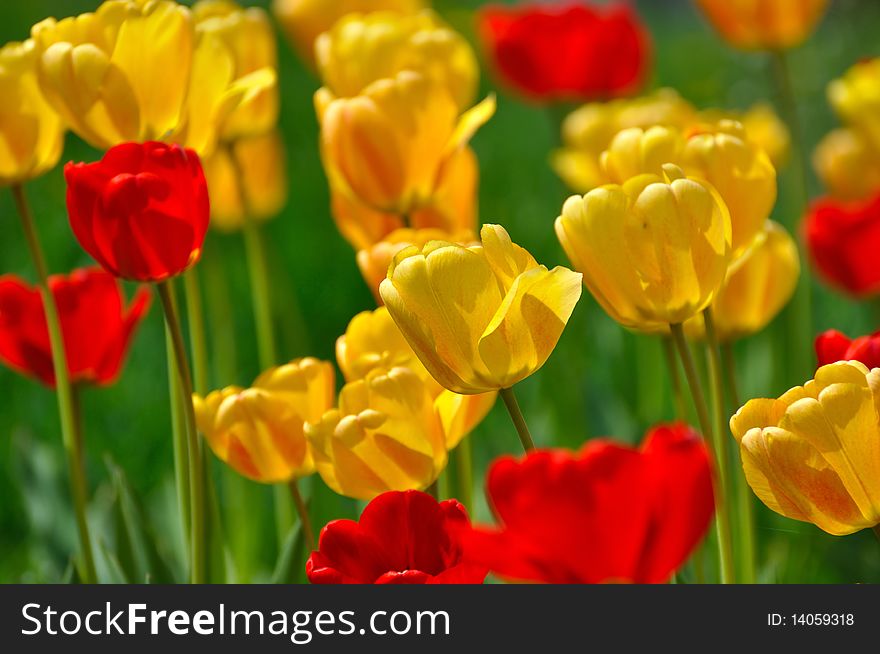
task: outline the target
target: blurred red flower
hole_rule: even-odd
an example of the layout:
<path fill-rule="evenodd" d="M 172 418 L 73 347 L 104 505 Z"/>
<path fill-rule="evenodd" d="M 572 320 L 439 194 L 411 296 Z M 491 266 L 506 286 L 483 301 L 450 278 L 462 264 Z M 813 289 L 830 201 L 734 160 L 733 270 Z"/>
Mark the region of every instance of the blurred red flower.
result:
<path fill-rule="evenodd" d="M 650 42 L 647 31 L 630 8 L 622 4 L 600 7 L 593 7 L 577 2 L 552 5 L 531 3 L 515 7 L 491 6 L 479 12 L 479 30 L 485 48 L 499 76 L 508 84 L 523 94 L 537 101 L 579 101 L 600 100 L 627 94 L 636 90 L 645 78 L 650 56 Z"/>
<path fill-rule="evenodd" d="M 651 429 L 640 450 L 624 446 L 603 439 L 591 441 L 578 453 L 558 450 L 535 450 L 519 460 L 507 455 L 496 460 L 488 473 L 487 492 L 500 526 L 496 528 L 474 528 L 463 537 L 468 561 L 483 564 L 506 579 L 552 583 L 590 583 L 613 582 L 657 583 L 666 581 L 681 566 L 706 533 L 715 508 L 709 452 L 699 435 L 685 424 L 672 424 Z"/>
<path fill-rule="evenodd" d="M 98 163 L 69 163 L 64 167 L 67 184 L 67 205 L 71 226 L 82 247 L 105 269 L 118 277 L 142 281 L 160 281 L 179 274 L 198 261 L 209 220 L 209 204 L 207 186 L 199 158 L 192 150 L 157 142 L 127 143 L 112 147 Z"/>
<path fill-rule="evenodd" d="M 818 362 L 818 367 L 844 360 L 854 360 L 859 361 L 871 369 L 880 367 L 880 331 L 873 334 L 851 339 L 839 331 L 832 329 L 819 334 L 815 342 L 815 346 Z"/>
<path fill-rule="evenodd" d="M 135 329 L 149 308 L 150 296 L 148 288 L 140 289 L 129 306 L 125 309 L 123 295 L 117 280 L 110 274 L 96 268 L 74 270 L 69 276 L 56 275 L 49 278 L 49 285 L 58 309 L 71 382 L 106 385 L 114 381 L 120 370 Z M 35 377 L 48 386 L 55 387 L 55 378 L 50 341 L 40 291 L 12 275 L 0 276 L 0 360 L 13 369 Z"/>
<path fill-rule="evenodd" d="M 880 204 L 880 195 L 866 201 L 843 202 L 828 198 L 816 201 L 805 220 L 805 230 L 806 240 L 813 260 L 820 273 L 832 284 L 856 296 L 872 295 L 880 291 Z"/>
<path fill-rule="evenodd" d="M 335 520 L 327 524 L 321 532 L 318 551 L 313 552 L 305 568 L 310 582 L 316 584 L 481 584 L 488 573 L 483 566 L 462 563 L 460 532 L 470 524 L 465 508 L 455 500 L 437 501 L 427 493 L 412 490 L 386 492 L 373 499 L 364 510 L 359 521 Z"/>

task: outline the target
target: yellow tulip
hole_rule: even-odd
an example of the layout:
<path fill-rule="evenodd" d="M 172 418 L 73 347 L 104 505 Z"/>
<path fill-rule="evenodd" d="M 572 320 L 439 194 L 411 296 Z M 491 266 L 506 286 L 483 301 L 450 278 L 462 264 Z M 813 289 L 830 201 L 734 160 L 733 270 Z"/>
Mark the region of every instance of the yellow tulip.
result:
<path fill-rule="evenodd" d="M 240 78 L 264 69 L 277 70 L 277 48 L 274 31 L 267 13 L 260 8 L 252 7 L 244 9 L 231 0 L 198 0 L 192 10 L 197 30 L 215 34 L 221 38 L 233 57 L 235 68 L 234 77 Z M 263 134 L 276 126 L 279 110 L 279 94 L 277 85 L 271 85 L 255 92 L 247 101 L 236 108 L 225 119 L 220 137 L 224 140 L 231 141 L 242 136 Z"/>
<path fill-rule="evenodd" d="M 364 378 L 346 384 L 339 395 L 338 408 L 328 411 L 317 421 L 310 421 L 306 426 L 306 435 L 311 446 L 317 471 L 328 486 L 339 494 L 368 501 L 380 493 L 392 490 L 424 489 L 435 481 L 447 462 L 447 452 L 442 426 L 426 387 L 418 375 L 408 368 L 393 368 L 389 371 L 374 369 Z"/>
<path fill-rule="evenodd" d="M 668 324 L 681 323 L 708 307 L 723 283 L 731 251 L 731 228 L 728 210 L 718 194 L 712 187 L 694 178 L 687 178 L 679 168 L 668 164 L 663 167 L 663 177 L 647 174 L 630 179 L 622 185 L 608 185 L 596 189 L 583 196 L 573 196 L 566 201 L 556 224 L 556 233 L 574 267 L 583 274 L 584 283 L 608 314 L 624 326 L 645 331 L 660 331 Z"/>
<path fill-rule="evenodd" d="M 719 342 L 729 342 L 754 334 L 764 329 L 788 303 L 796 288 L 800 271 L 800 264 L 797 246 L 794 240 L 782 226 L 772 221 L 767 221 L 764 229 L 744 255 L 730 265 L 725 281 L 712 304 L 714 323 Z M 704 322 L 702 317 L 694 317 L 684 325 L 689 337 L 704 338 Z"/>
<path fill-rule="evenodd" d="M 814 151 L 813 160 L 814 168 L 831 195 L 842 200 L 858 200 L 867 198 L 880 190 L 880 155 L 859 132 L 846 128 L 834 130 L 825 136 Z"/>
<path fill-rule="evenodd" d="M 416 373 L 425 385 L 434 403 L 434 409 L 441 421 L 447 449 L 452 449 L 479 424 L 494 404 L 497 394 L 493 392 L 473 395 L 461 395 L 445 389 L 434 380 L 420 362 L 384 306 L 373 311 L 366 311 L 355 316 L 349 324 L 345 334 L 338 339 L 336 346 L 337 361 L 347 381 L 353 381 L 367 377 L 373 370 L 405 367 Z"/>
<path fill-rule="evenodd" d="M 230 387 L 211 392 L 205 398 L 194 393 L 193 400 L 198 426 L 212 450 L 219 458 L 242 475 L 261 483 L 279 483 L 310 474 L 314 471 L 313 459 L 304 432 L 304 422 L 318 420 L 333 405 L 335 390 L 332 365 L 309 357 L 267 370 L 258 377 L 250 388 Z"/>
<path fill-rule="evenodd" d="M 272 9 L 283 29 L 303 60 L 310 65 L 314 65 L 314 43 L 320 34 L 332 28 L 337 21 L 346 15 L 357 12 L 364 13 L 379 11 L 394 11 L 402 14 L 416 12 L 425 6 L 425 0 L 273 0 Z"/>
<path fill-rule="evenodd" d="M 315 47 L 318 69 L 324 85 L 339 97 L 356 96 L 372 83 L 380 79 L 393 77 L 405 69 L 423 74 L 448 89 L 460 109 L 464 109 L 471 104 L 475 96 L 479 70 L 475 54 L 467 41 L 443 22 L 433 11 L 427 10 L 414 14 L 387 12 L 347 15 L 336 23 L 333 28 L 318 37 Z"/>
<path fill-rule="evenodd" d="M 730 45 L 745 49 L 786 49 L 800 45 L 813 31 L 825 12 L 829 0 L 697 0 L 698 5 L 716 30 Z"/>
<path fill-rule="evenodd" d="M 829 101 L 841 120 L 861 133 L 868 141 L 875 151 L 880 151 L 880 98 L 880 57 L 861 61 L 850 68 L 842 77 L 831 82 L 827 90 Z"/>
<path fill-rule="evenodd" d="M 880 369 L 869 370 L 859 361 L 843 361 L 821 367 L 806 385 L 793 388 L 777 399 L 753 399 L 741 408 L 730 421 L 730 428 L 739 445 L 746 478 L 752 489 L 762 502 L 775 512 L 793 519 L 812 523 L 832 535 L 844 535 L 880 524 Z"/>
<path fill-rule="evenodd" d="M 631 128 L 618 133 L 600 159 L 603 171 L 610 182 L 621 184 L 628 179 L 644 173 L 660 175 L 664 164 L 672 163 L 681 167 L 687 175 L 705 180 L 716 189 L 728 208 L 731 222 L 733 256 L 738 256 L 751 244 L 769 216 L 776 199 L 776 173 L 766 153 L 749 141 L 741 124 L 726 119 L 713 126 L 703 125 L 686 138 L 674 127 Z"/>
<path fill-rule="evenodd" d="M 332 188 L 375 210 L 403 215 L 432 204 L 442 171 L 465 146 L 477 129 L 489 119 L 496 109 L 494 97 L 488 98 L 459 117 L 458 107 L 446 88 L 417 73 L 405 71 L 392 78 L 380 80 L 367 87 L 362 94 L 352 98 L 336 98 L 329 89 L 323 88 L 316 93 L 316 106 L 321 126 L 321 146 L 323 160 Z"/>
<path fill-rule="evenodd" d="M 422 363 L 438 383 L 455 393 L 472 394 L 508 388 L 540 369 L 553 350 L 580 296 L 581 275 L 562 267 L 547 270 L 524 249 L 513 243 L 505 230 L 498 225 L 484 225 L 481 231 L 481 244 L 469 247 L 442 241 L 429 242 L 423 248 L 409 247 L 396 255 L 380 288 L 380 294 L 395 322 Z"/>
<path fill-rule="evenodd" d="M 769 104 L 761 102 L 754 105 L 744 111 L 733 111 L 712 109 L 700 111 L 697 124 L 705 124 L 716 125 L 723 120 L 730 120 L 740 123 L 745 130 L 748 140 L 767 153 L 774 167 L 778 169 L 786 163 L 789 155 L 791 137 L 788 128 Z"/>
<path fill-rule="evenodd" d="M 274 217 L 281 211 L 287 199 L 287 182 L 284 146 L 280 135 L 276 130 L 266 134 L 237 139 L 226 148 L 218 148 L 203 163 L 209 190 L 211 209 L 211 226 L 226 232 L 240 229 L 244 226 L 245 212 L 242 202 L 242 192 L 245 196 L 249 219 L 264 220 Z M 230 157 L 235 157 L 236 165 Z M 241 171 L 242 181 L 238 180 Z"/>
<path fill-rule="evenodd" d="M 416 209 L 406 216 L 373 209 L 331 187 L 331 211 L 339 231 L 358 251 L 368 249 L 386 239 L 395 231 L 407 227 L 418 230 L 429 229 L 452 233 L 471 232 L 476 228 L 478 167 L 476 157 L 471 148 L 464 147 L 451 156 L 439 173 L 434 192 L 429 204 Z"/>
<path fill-rule="evenodd" d="M 92 145 L 103 149 L 127 141 L 165 140 L 180 143 L 204 155 L 212 150 L 227 118 L 241 105 L 250 103 L 261 91 L 275 84 L 274 70 L 264 68 L 243 77 L 235 77 L 235 60 L 219 35 L 196 29 L 190 10 L 169 0 L 107 0 L 96 11 L 57 21 L 51 17 L 33 26 L 32 33 L 39 54 L 38 79 L 48 101 L 76 133 Z"/>
<path fill-rule="evenodd" d="M 0 49 L 0 111 L 0 186 L 17 184 L 39 176 L 54 167 L 59 160 L 63 147 L 63 125 L 61 120 L 42 95 L 36 79 L 36 54 L 33 41 L 28 40 L 22 43 L 9 43 Z"/>

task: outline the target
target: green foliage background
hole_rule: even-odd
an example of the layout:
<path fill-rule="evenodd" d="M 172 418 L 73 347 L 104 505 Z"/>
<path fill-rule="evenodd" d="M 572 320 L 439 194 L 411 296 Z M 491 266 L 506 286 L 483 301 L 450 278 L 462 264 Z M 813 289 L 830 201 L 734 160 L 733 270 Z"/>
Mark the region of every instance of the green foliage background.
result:
<path fill-rule="evenodd" d="M 177 521 L 161 312 L 156 301 L 133 345 L 125 371 L 114 387 L 86 390 L 84 415 L 94 530 L 101 578 L 121 581 L 119 570 L 131 556 L 119 515 L 132 520 L 134 504 L 141 504 L 152 533 L 144 538 L 171 569 L 165 575 L 152 566 L 150 579 L 181 578 L 182 545 Z M 355 313 L 375 306 L 358 272 L 351 247 L 338 235 L 329 215 L 326 183 L 317 152 L 317 128 L 311 98 L 318 84 L 279 35 L 282 127 L 287 146 L 290 199 L 284 212 L 264 228 L 271 251 L 277 330 L 282 358 L 312 355 L 332 360 L 335 340 Z M 673 416 L 662 352 L 655 340 L 627 333 L 606 317 L 586 291 L 553 356 L 541 371 L 518 386 L 521 404 L 539 446 L 579 447 L 586 439 L 604 435 L 635 444 L 648 427 Z M 53 393 L 0 367 L 0 582 L 49 582 L 62 580 L 76 541 Z M 547 165 L 548 152 L 557 145 L 560 113 L 525 104 L 501 89 L 497 114 L 473 141 L 481 164 L 480 220 L 500 223 L 543 264 L 566 263 L 553 232 L 553 222 L 568 192 Z M 644 0 L 635 3 L 653 35 L 655 64 L 650 86 L 672 86 L 699 107 L 745 108 L 757 100 L 775 100 L 767 55 L 735 52 L 718 39 L 688 0 Z M 758 509 L 760 580 L 771 582 L 880 582 L 880 551 L 870 531 L 843 538 L 830 537 L 813 526 L 781 518 L 760 505 Z M 790 53 L 808 153 L 836 122 L 825 100 L 825 85 L 861 57 L 877 55 L 880 3 L 867 0 L 832 0 L 829 13 L 810 43 Z M 212 385 L 248 384 L 257 373 L 255 338 L 241 237 L 210 234 L 200 275 L 207 294 L 210 347 L 222 348 L 221 330 L 232 330 L 237 364 L 235 378 L 224 378 L 216 363 L 231 350 L 212 356 Z M 229 579 L 268 580 L 278 558 L 271 491 L 240 479 L 214 460 L 212 468 L 229 547 Z M 775 395 L 805 380 L 786 355 L 785 314 L 768 331 L 736 347 L 742 397 Z M 60 167 L 28 186 L 52 272 L 63 272 L 92 263 L 73 238 L 65 215 L 63 176 Z M 814 333 L 832 326 L 856 336 L 877 328 L 878 306 L 846 300 L 814 281 Z M 0 31 L 4 41 L 24 39 L 34 21 L 92 10 L 99 3 L 86 0 L 33 0 L 0 2 Z M 477 480 L 492 458 L 520 448 L 501 402 L 473 435 Z M 0 272 L 34 278 L 9 192 L 0 191 Z M 316 477 L 306 483 L 317 528 L 332 518 L 357 517 L 358 504 L 331 493 Z M 447 19 L 473 40 L 473 0 L 437 0 L 434 5 Z M 780 172 L 780 198 L 773 217 L 790 227 L 799 223 L 790 167 Z M 100 155 L 70 134 L 64 160 L 94 160 Z M 228 285 L 233 313 L 224 319 L 210 317 L 219 307 L 208 290 Z M 483 497 L 472 511 L 481 522 L 491 520 Z M 495 89 L 491 75 L 484 71 L 482 93 Z M 712 548 L 706 547 L 706 570 L 713 579 Z M 811 176 L 811 195 L 822 192 Z M 810 341 L 795 345 L 811 351 Z M 694 579 L 690 566 L 683 580 Z"/>

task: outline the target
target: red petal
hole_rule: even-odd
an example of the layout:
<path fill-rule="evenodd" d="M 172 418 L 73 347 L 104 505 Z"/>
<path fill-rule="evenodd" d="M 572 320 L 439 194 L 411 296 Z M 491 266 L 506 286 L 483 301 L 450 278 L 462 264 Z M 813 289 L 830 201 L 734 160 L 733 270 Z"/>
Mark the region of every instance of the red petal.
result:
<path fill-rule="evenodd" d="M 842 360 L 846 359 L 847 352 L 852 342 L 849 338 L 839 331 L 831 329 L 818 335 L 815 341 L 815 348 L 819 367 Z"/>

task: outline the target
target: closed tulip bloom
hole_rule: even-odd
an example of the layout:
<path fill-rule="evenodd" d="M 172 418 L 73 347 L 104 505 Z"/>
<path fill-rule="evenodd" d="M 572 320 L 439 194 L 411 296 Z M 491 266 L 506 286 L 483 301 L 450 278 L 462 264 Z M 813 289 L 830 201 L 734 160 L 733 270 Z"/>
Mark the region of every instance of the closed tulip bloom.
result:
<path fill-rule="evenodd" d="M 759 499 L 773 511 L 790 518 L 812 523 L 832 535 L 844 535 L 880 524 L 880 369 L 870 370 L 859 361 L 843 361 L 818 368 L 813 380 L 790 390 L 777 399 L 752 399 L 734 415 L 730 423 L 731 430 L 739 445 L 747 481 Z"/>
<path fill-rule="evenodd" d="M 434 410 L 440 418 L 448 450 L 452 449 L 479 424 L 494 404 L 497 394 L 493 392 L 470 395 L 461 395 L 443 388 L 432 378 L 416 356 L 384 306 L 372 311 L 366 311 L 355 316 L 349 324 L 345 334 L 337 339 L 336 348 L 337 361 L 347 381 L 366 378 L 373 370 L 405 367 L 416 373 L 425 385 L 433 401 Z"/>
<path fill-rule="evenodd" d="M 306 431 L 318 472 L 326 484 L 337 493 L 365 501 L 389 490 L 425 489 L 435 481 L 447 462 L 447 451 L 442 427 L 426 385 L 410 368 L 397 367 L 390 370 L 374 369 L 364 378 L 346 384 L 338 396 L 338 408 L 328 411 L 320 419 L 307 424 Z"/>
<path fill-rule="evenodd" d="M 717 338 L 722 342 L 730 342 L 762 331 L 786 305 L 794 293 L 800 272 L 800 265 L 797 245 L 794 240 L 782 226 L 769 220 L 764 229 L 742 257 L 730 265 L 725 282 L 712 304 L 713 316 Z M 701 339 L 704 334 L 704 322 L 701 317 L 694 317 L 685 324 L 685 330 L 690 335 Z"/>
<path fill-rule="evenodd" d="M 880 157 L 873 147 L 860 132 L 846 128 L 832 130 L 820 141 L 813 154 L 813 167 L 831 196 L 841 200 L 861 200 L 880 192 Z"/>
<path fill-rule="evenodd" d="M 470 106 L 475 96 L 479 73 L 476 57 L 469 43 L 459 34 L 446 25 L 434 12 L 427 10 L 412 14 L 385 12 L 347 15 L 317 39 L 315 49 L 319 73 L 324 85 L 338 97 L 349 97 L 357 95 L 372 83 L 383 78 L 390 78 L 404 70 L 419 72 L 448 89 L 460 109 Z"/>
<path fill-rule="evenodd" d="M 732 121 L 741 124 L 748 140 L 766 153 L 774 167 L 778 169 L 787 162 L 790 150 L 791 136 L 787 126 L 768 103 L 759 102 L 744 111 L 711 109 L 700 111 L 699 116 L 694 125 L 717 125 L 723 120 Z"/>
<path fill-rule="evenodd" d="M 156 142 L 128 143 L 111 148 L 100 161 L 93 163 L 69 163 L 64 167 L 67 186 L 67 206 L 71 227 L 81 246 L 105 269 L 118 277 L 141 281 L 161 281 L 180 274 L 199 260 L 209 220 L 209 202 L 206 182 L 198 156 L 193 151 Z"/>
<path fill-rule="evenodd" d="M 555 347 L 581 293 L 581 276 L 563 267 L 548 268 L 538 264 L 526 250 L 513 243 L 505 230 L 497 225 L 484 225 L 481 231 L 481 244 L 469 247 L 442 241 L 429 242 L 423 248 L 409 247 L 395 256 L 379 292 L 390 314 L 422 363 L 438 383 L 455 393 L 472 394 L 508 388 L 540 369 Z"/>
<path fill-rule="evenodd" d="M 639 87 L 645 78 L 650 62 L 650 41 L 646 30 L 630 7 L 624 4 L 615 4 L 608 7 L 595 7 L 579 3 L 566 3 L 556 6 L 532 3 L 509 7 L 494 5 L 481 10 L 479 17 L 480 34 L 487 52 L 498 74 L 508 85 L 529 98 L 542 102 L 605 99 L 630 93 Z"/>
<path fill-rule="evenodd" d="M 244 77 L 235 77 L 235 58 L 219 35 L 196 28 L 191 12 L 183 6 L 168 0 L 107 0 L 96 11 L 57 21 L 50 17 L 33 27 L 32 34 L 39 54 L 38 76 L 44 95 L 73 131 L 95 147 L 105 149 L 124 142 L 159 140 L 183 144 L 203 154 L 210 152 L 229 115 L 241 104 L 250 102 L 262 90 L 275 84 L 274 72 L 267 67 Z"/>
<path fill-rule="evenodd" d="M 319 35 L 331 29 L 335 23 L 348 14 L 381 11 L 389 11 L 401 14 L 411 14 L 425 7 L 425 0 L 334 0 L 330 3 L 326 0 L 273 0 L 272 9 L 282 28 L 302 59 L 311 66 L 315 63 L 315 42 Z"/>
<path fill-rule="evenodd" d="M 283 208 L 287 200 L 287 172 L 284 145 L 279 131 L 272 131 L 266 134 L 237 139 L 226 148 L 219 148 L 203 162 L 210 197 L 211 213 L 211 226 L 225 232 L 237 231 L 243 228 L 245 218 L 253 220 L 265 220 L 275 217 Z M 245 205 L 249 211 L 245 216 Z M 241 171 L 241 179 L 236 172 Z"/>
<path fill-rule="evenodd" d="M 844 202 L 823 198 L 814 204 L 806 217 L 804 225 L 806 240 L 813 262 L 823 277 L 834 286 L 858 297 L 874 295 L 880 292 L 880 262 L 876 256 L 880 246 L 880 194 L 863 201 Z"/>
<path fill-rule="evenodd" d="M 816 338 L 815 347 L 819 367 L 840 361 L 859 361 L 869 369 L 880 368 L 880 332 L 851 339 L 841 332 L 832 329 L 822 333 Z"/>
<path fill-rule="evenodd" d="M 322 157 L 332 188 L 375 210 L 403 215 L 431 205 L 443 170 L 494 112 L 495 102 L 492 96 L 460 116 L 457 105 L 447 89 L 416 73 L 405 71 L 392 78 L 379 80 L 365 89 L 362 95 L 351 98 L 337 98 L 326 88 L 316 93 L 316 105 L 321 125 L 321 143 Z"/>
<path fill-rule="evenodd" d="M 113 276 L 97 268 L 77 269 L 69 275 L 57 275 L 49 277 L 49 286 L 57 306 L 68 365 L 68 375 L 72 383 L 104 385 L 112 383 L 118 376 L 136 329 L 147 312 L 150 302 L 149 290 L 141 288 L 127 307 L 118 282 Z M 49 387 L 55 387 L 55 376 L 49 335 L 40 291 L 12 275 L 0 276 L 0 361 L 15 370 L 37 379 Z"/>
<path fill-rule="evenodd" d="M 216 456 L 242 475 L 258 482 L 270 484 L 284 482 L 310 474 L 314 471 L 313 459 L 304 432 L 305 422 L 319 419 L 333 404 L 335 390 L 332 364 L 311 358 L 303 358 L 265 371 L 247 389 L 233 386 L 211 392 L 204 398 L 194 393 L 193 401 L 198 427 Z"/>
<path fill-rule="evenodd" d="M 318 551 L 312 552 L 306 566 L 307 579 L 314 584 L 482 584 L 488 572 L 483 566 L 464 563 L 461 533 L 470 523 L 464 506 L 452 499 L 439 502 L 429 495 L 418 491 L 388 491 L 372 500 L 363 511 L 359 521 L 335 520 L 327 524 L 321 531 Z"/>
<path fill-rule="evenodd" d="M 697 4 L 720 35 L 732 46 L 744 49 L 765 49 L 772 50 L 793 48 L 799 45 L 809 37 L 825 13 L 829 0 L 696 0 Z"/>
<path fill-rule="evenodd" d="M 464 536 L 466 560 L 488 566 L 494 573 L 511 580 L 550 583 L 663 583 L 684 563 L 707 532 L 715 508 L 709 451 L 699 435 L 684 424 L 657 426 L 648 433 L 640 449 L 623 446 L 606 439 L 590 440 L 579 453 L 557 450 L 536 450 L 519 459 L 507 455 L 496 460 L 489 469 L 486 486 L 489 502 L 499 526 L 493 528 L 474 528 Z"/>
<path fill-rule="evenodd" d="M 663 176 L 643 175 L 631 179 L 621 186 L 611 185 L 600 187 L 583 196 L 573 196 L 567 200 L 556 223 L 556 233 L 575 269 L 583 273 L 584 283 L 609 315 L 624 326 L 645 331 L 663 329 L 665 325 L 683 322 L 709 306 L 723 283 L 730 257 L 731 229 L 727 208 L 714 189 L 695 179 L 684 177 L 680 169 L 666 164 Z"/>
<path fill-rule="evenodd" d="M 57 165 L 63 147 L 63 125 L 61 119 L 44 98 L 38 84 L 36 74 L 36 53 L 33 41 L 29 40 L 22 43 L 8 43 L 0 49 L 0 97 L 4 98 L 0 106 L 0 186 L 17 184 L 39 176 Z"/>
<path fill-rule="evenodd" d="M 861 133 L 868 141 L 874 150 L 880 150 L 880 119 L 877 114 L 880 110 L 880 57 L 863 60 L 855 64 L 840 78 L 832 81 L 828 86 L 827 94 L 831 104 L 841 120 Z"/>

